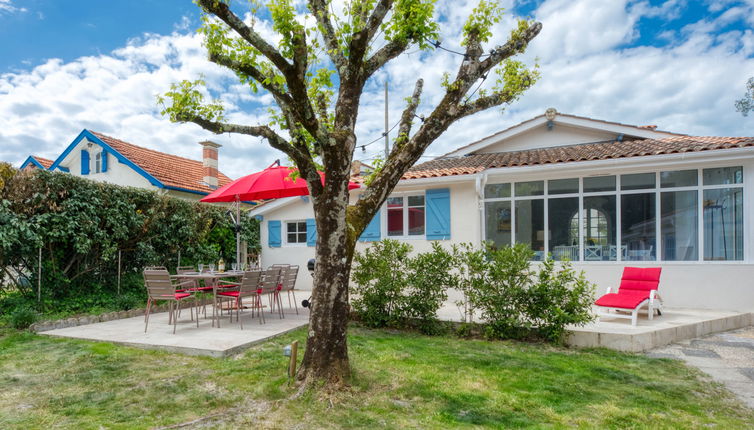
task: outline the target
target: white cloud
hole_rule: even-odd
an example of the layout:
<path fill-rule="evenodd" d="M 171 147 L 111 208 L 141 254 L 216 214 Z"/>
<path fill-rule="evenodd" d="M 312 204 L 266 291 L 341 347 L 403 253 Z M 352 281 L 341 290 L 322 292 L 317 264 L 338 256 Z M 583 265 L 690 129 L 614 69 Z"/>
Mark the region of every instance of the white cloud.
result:
<path fill-rule="evenodd" d="M 751 127 L 732 106 L 744 91 L 744 84 L 754 69 L 752 29 L 723 32 L 727 23 L 747 12 L 730 9 L 745 7 L 740 3 L 722 6 L 718 19 L 706 18 L 674 33 L 675 41 L 666 47 L 624 47 L 637 37 L 637 23 L 643 16 L 676 19 L 677 11 L 670 7 L 653 7 L 644 2 L 546 0 L 533 14 L 545 24 L 541 35 L 533 42 L 524 58 L 539 57 L 543 79 L 502 115 L 499 108 L 487 111 L 454 125 L 426 153 L 440 154 L 539 114 L 552 105 L 562 112 L 628 123 L 657 125 L 662 129 L 700 135 L 751 135 Z M 30 70 L 0 76 L 0 159 L 20 163 L 30 152 L 53 159 L 85 127 L 140 145 L 199 159 L 200 149 L 196 142 L 209 138 L 223 144 L 220 154 L 220 169 L 234 178 L 265 167 L 277 158 L 285 158 L 258 138 L 233 135 L 215 136 L 191 124 L 172 124 L 161 116 L 154 96 L 165 92 L 172 82 L 204 76 L 208 84 L 229 107 L 228 116 L 232 122 L 255 124 L 268 120 L 266 105 L 272 102 L 270 95 L 252 94 L 239 84 L 233 74 L 206 61 L 199 34 L 179 30 L 169 35 L 146 34 L 128 41 L 123 47 L 105 55 L 82 57 L 67 63 L 54 58 Z M 367 87 L 361 103 L 357 132 L 361 145 L 379 138 L 384 126 L 383 82 L 388 79 L 390 86 L 390 125 L 396 122 L 418 76 L 425 79 L 425 91 L 419 113 L 426 114 L 442 95 L 440 83 L 444 71 L 453 71 L 462 58 L 443 51 L 424 53 L 411 49 L 373 77 Z M 439 12 L 442 16 L 441 37 L 443 46 L 460 50 L 460 28 L 476 0 L 440 2 Z M 513 25 L 516 18 L 507 14 L 494 41 L 500 44 Z M 383 146 L 381 139 L 356 155 L 368 158 L 379 152 Z M 268 23 L 257 23 L 256 28 L 271 34 Z M 262 104 L 248 112 L 239 108 Z"/>
<path fill-rule="evenodd" d="M 28 10 L 26 8 L 13 6 L 13 0 L 0 0 L 0 14 L 5 13 L 27 12 Z"/>

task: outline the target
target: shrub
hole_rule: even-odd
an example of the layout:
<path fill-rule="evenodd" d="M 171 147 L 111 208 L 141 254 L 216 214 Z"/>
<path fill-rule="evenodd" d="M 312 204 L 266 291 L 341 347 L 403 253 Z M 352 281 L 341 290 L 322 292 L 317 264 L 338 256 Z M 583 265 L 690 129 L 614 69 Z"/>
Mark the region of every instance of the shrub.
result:
<path fill-rule="evenodd" d="M 401 317 L 424 333 L 429 334 L 438 334 L 443 328 L 437 317 L 437 311 L 447 299 L 447 290 L 452 280 L 450 270 L 454 264 L 452 255 L 436 242 L 432 242 L 432 251 L 419 254 L 408 260 L 408 272 L 407 282 L 399 301 L 399 309 Z"/>
<path fill-rule="evenodd" d="M 10 316 L 10 324 L 13 328 L 21 330 L 27 328 L 37 320 L 37 313 L 32 309 L 28 307 L 19 307 L 12 312 Z"/>
<path fill-rule="evenodd" d="M 352 277 L 355 287 L 351 290 L 355 295 L 352 305 L 354 311 L 365 325 L 372 327 L 382 327 L 394 325 L 398 325 L 399 315 L 398 309 L 403 289 L 406 285 L 409 268 L 408 256 L 412 249 L 410 245 L 393 240 L 386 239 L 375 243 L 362 253 L 356 253 L 354 257 L 356 264 L 352 270 Z"/>
<path fill-rule="evenodd" d="M 444 324 L 437 319 L 437 311 L 447 299 L 447 288 L 450 281 L 449 269 L 453 264 L 453 256 L 435 242 L 431 251 L 410 257 L 411 245 L 388 239 L 376 243 L 362 253 L 357 253 L 354 258 L 356 264 L 352 271 L 354 300 L 352 304 L 354 311 L 365 325 L 372 327 L 413 327 L 427 334 L 435 334 L 441 332 Z"/>
<path fill-rule="evenodd" d="M 140 273 L 141 268 L 148 265 L 177 266 L 179 252 L 182 264 L 214 261 L 222 257 L 229 262 L 235 258 L 235 241 L 233 228 L 224 208 L 164 196 L 152 191 L 96 182 L 64 173 L 39 170 L 20 172 L 14 169 L 6 175 L 0 163 L 0 273 L 0 308 L 10 308 L 2 303 L 5 299 L 19 294 L 36 302 L 36 292 L 39 250 L 42 249 L 42 306 L 38 309 L 47 313 L 77 313 L 119 309 L 138 305 L 144 291 Z M 248 241 L 251 249 L 258 249 L 259 228 L 257 220 L 242 216 L 242 238 Z M 117 297 L 118 250 L 121 250 L 122 298 Z M 128 294 L 136 287 L 137 295 Z"/>
<path fill-rule="evenodd" d="M 577 274 L 569 262 L 556 262 L 549 256 L 537 267 L 532 268 L 531 260 L 533 253 L 526 244 L 516 244 L 515 246 L 496 249 L 486 246 L 487 282 L 479 282 L 471 284 L 468 294 L 473 307 L 479 310 L 485 322 L 485 332 L 488 337 L 521 339 L 531 337 L 540 337 L 555 342 L 561 342 L 568 324 L 582 325 L 592 320 L 591 309 L 593 298 L 593 285 L 586 280 L 582 272 Z"/>

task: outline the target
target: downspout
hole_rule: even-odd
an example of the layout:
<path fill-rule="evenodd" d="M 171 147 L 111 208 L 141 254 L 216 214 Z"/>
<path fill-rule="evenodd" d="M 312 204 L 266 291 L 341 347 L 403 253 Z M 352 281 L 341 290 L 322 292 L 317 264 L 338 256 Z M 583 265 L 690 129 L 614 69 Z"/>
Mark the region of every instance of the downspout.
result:
<path fill-rule="evenodd" d="M 484 188 L 487 182 L 487 173 L 488 172 L 484 171 L 477 174 L 475 182 L 477 196 L 480 226 L 479 235 L 479 246 L 484 242 L 484 230 L 485 226 L 484 213 L 483 209 L 484 207 Z"/>

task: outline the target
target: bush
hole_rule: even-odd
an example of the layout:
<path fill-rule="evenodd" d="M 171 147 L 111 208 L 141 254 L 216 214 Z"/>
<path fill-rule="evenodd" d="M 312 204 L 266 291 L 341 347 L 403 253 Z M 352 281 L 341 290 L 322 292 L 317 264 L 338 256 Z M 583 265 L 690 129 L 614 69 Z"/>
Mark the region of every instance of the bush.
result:
<path fill-rule="evenodd" d="M 458 336 L 470 336 L 477 331 L 470 318 L 477 310 L 484 322 L 481 327 L 488 338 L 510 338 L 515 339 L 540 338 L 554 342 L 561 342 L 568 324 L 582 325 L 592 320 L 591 309 L 594 287 L 585 278 L 583 273 L 577 273 L 569 262 L 555 262 L 549 257 L 539 265 L 532 265 L 533 251 L 525 244 L 496 249 L 488 244 L 479 249 L 469 244 L 454 245 L 448 252 L 438 242 L 433 243 L 431 251 L 411 256 L 412 247 L 405 243 L 387 239 L 376 243 L 354 257 L 355 265 L 352 272 L 353 310 L 365 325 L 372 327 L 412 327 L 430 335 L 444 330 L 444 325 L 437 319 L 437 311 L 447 299 L 447 290 L 452 287 L 464 293 L 464 300 L 458 303 L 464 310 L 464 323 L 457 331 Z"/>
<path fill-rule="evenodd" d="M 448 270 L 452 265 L 452 256 L 438 244 L 433 244 L 432 252 L 422 253 L 410 258 L 412 247 L 408 244 L 389 239 L 375 243 L 362 254 L 358 252 L 354 258 L 356 264 L 352 272 L 354 284 L 352 291 L 355 296 L 352 304 L 354 311 L 365 325 L 372 327 L 413 327 L 427 334 L 436 334 L 443 330 L 443 324 L 437 319 L 437 311 L 447 298 L 447 289 L 450 279 Z"/>
<path fill-rule="evenodd" d="M 184 265 L 217 260 L 221 257 L 230 262 L 235 258 L 235 240 L 233 227 L 223 208 L 161 195 L 153 191 L 96 182 L 64 173 L 39 170 L 22 172 L 12 169 L 5 174 L 5 165 L 0 163 L 0 270 L 0 308 L 11 308 L 1 303 L 12 296 L 21 295 L 36 302 L 36 292 L 39 250 L 42 249 L 42 305 L 38 310 L 48 313 L 80 313 L 120 309 L 139 305 L 145 295 L 140 270 L 147 265 L 177 266 L 179 252 Z M 248 241 L 251 249 L 258 249 L 259 231 L 258 221 L 242 216 L 242 238 Z M 121 251 L 121 298 L 117 296 L 118 251 Z"/>
<path fill-rule="evenodd" d="M 11 313 L 10 318 L 10 324 L 13 328 L 21 330 L 27 328 L 37 320 L 37 313 L 32 309 L 28 307 L 21 307 L 16 309 Z"/>
<path fill-rule="evenodd" d="M 352 304 L 353 309 L 363 323 L 370 327 L 382 327 L 399 325 L 400 315 L 399 309 L 402 292 L 407 283 L 408 265 L 408 255 L 412 249 L 410 245 L 389 239 L 376 242 L 362 253 L 356 253 L 354 260 L 356 264 L 352 271 L 352 276 L 355 286 L 352 291 L 355 295 Z"/>
<path fill-rule="evenodd" d="M 526 244 L 518 244 L 512 247 L 497 249 L 487 246 L 487 277 L 486 282 L 473 283 L 468 290 L 469 300 L 473 307 L 479 310 L 485 323 L 485 333 L 492 338 L 507 338 L 520 339 L 532 337 L 540 337 L 553 342 L 561 342 L 568 324 L 582 325 L 592 320 L 591 309 L 593 298 L 594 286 L 585 279 L 583 272 L 577 274 L 569 262 L 555 262 L 549 255 L 538 268 L 532 268 L 531 260 L 533 253 Z"/>

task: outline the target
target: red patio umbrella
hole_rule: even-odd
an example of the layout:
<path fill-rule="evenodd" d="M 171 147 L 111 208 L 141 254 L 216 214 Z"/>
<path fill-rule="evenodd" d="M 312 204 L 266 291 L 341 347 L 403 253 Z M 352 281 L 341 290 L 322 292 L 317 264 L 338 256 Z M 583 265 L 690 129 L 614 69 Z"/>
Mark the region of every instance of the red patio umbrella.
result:
<path fill-rule="evenodd" d="M 280 166 L 279 159 L 267 168 L 259 172 L 242 177 L 216 190 L 200 200 L 202 202 L 226 202 L 259 200 L 308 195 L 309 191 L 305 179 L 298 177 L 295 181 L 290 178 L 291 173 L 297 169 L 285 166 Z M 358 184 L 349 181 L 349 190 L 359 188 Z M 324 172 L 319 172 L 323 185 L 325 181 Z"/>
<path fill-rule="evenodd" d="M 276 160 L 272 165 L 262 171 L 242 177 L 216 190 L 200 200 L 202 202 L 235 202 L 236 215 L 233 220 L 236 225 L 236 243 L 237 247 L 236 260 L 238 263 L 240 259 L 240 202 L 258 200 L 308 195 L 309 191 L 305 179 L 299 177 L 295 180 L 291 179 L 290 175 L 295 168 L 280 166 L 280 161 Z M 358 184 L 349 181 L 348 190 L 359 188 Z M 324 172 L 319 172 L 323 185 L 325 182 Z"/>

